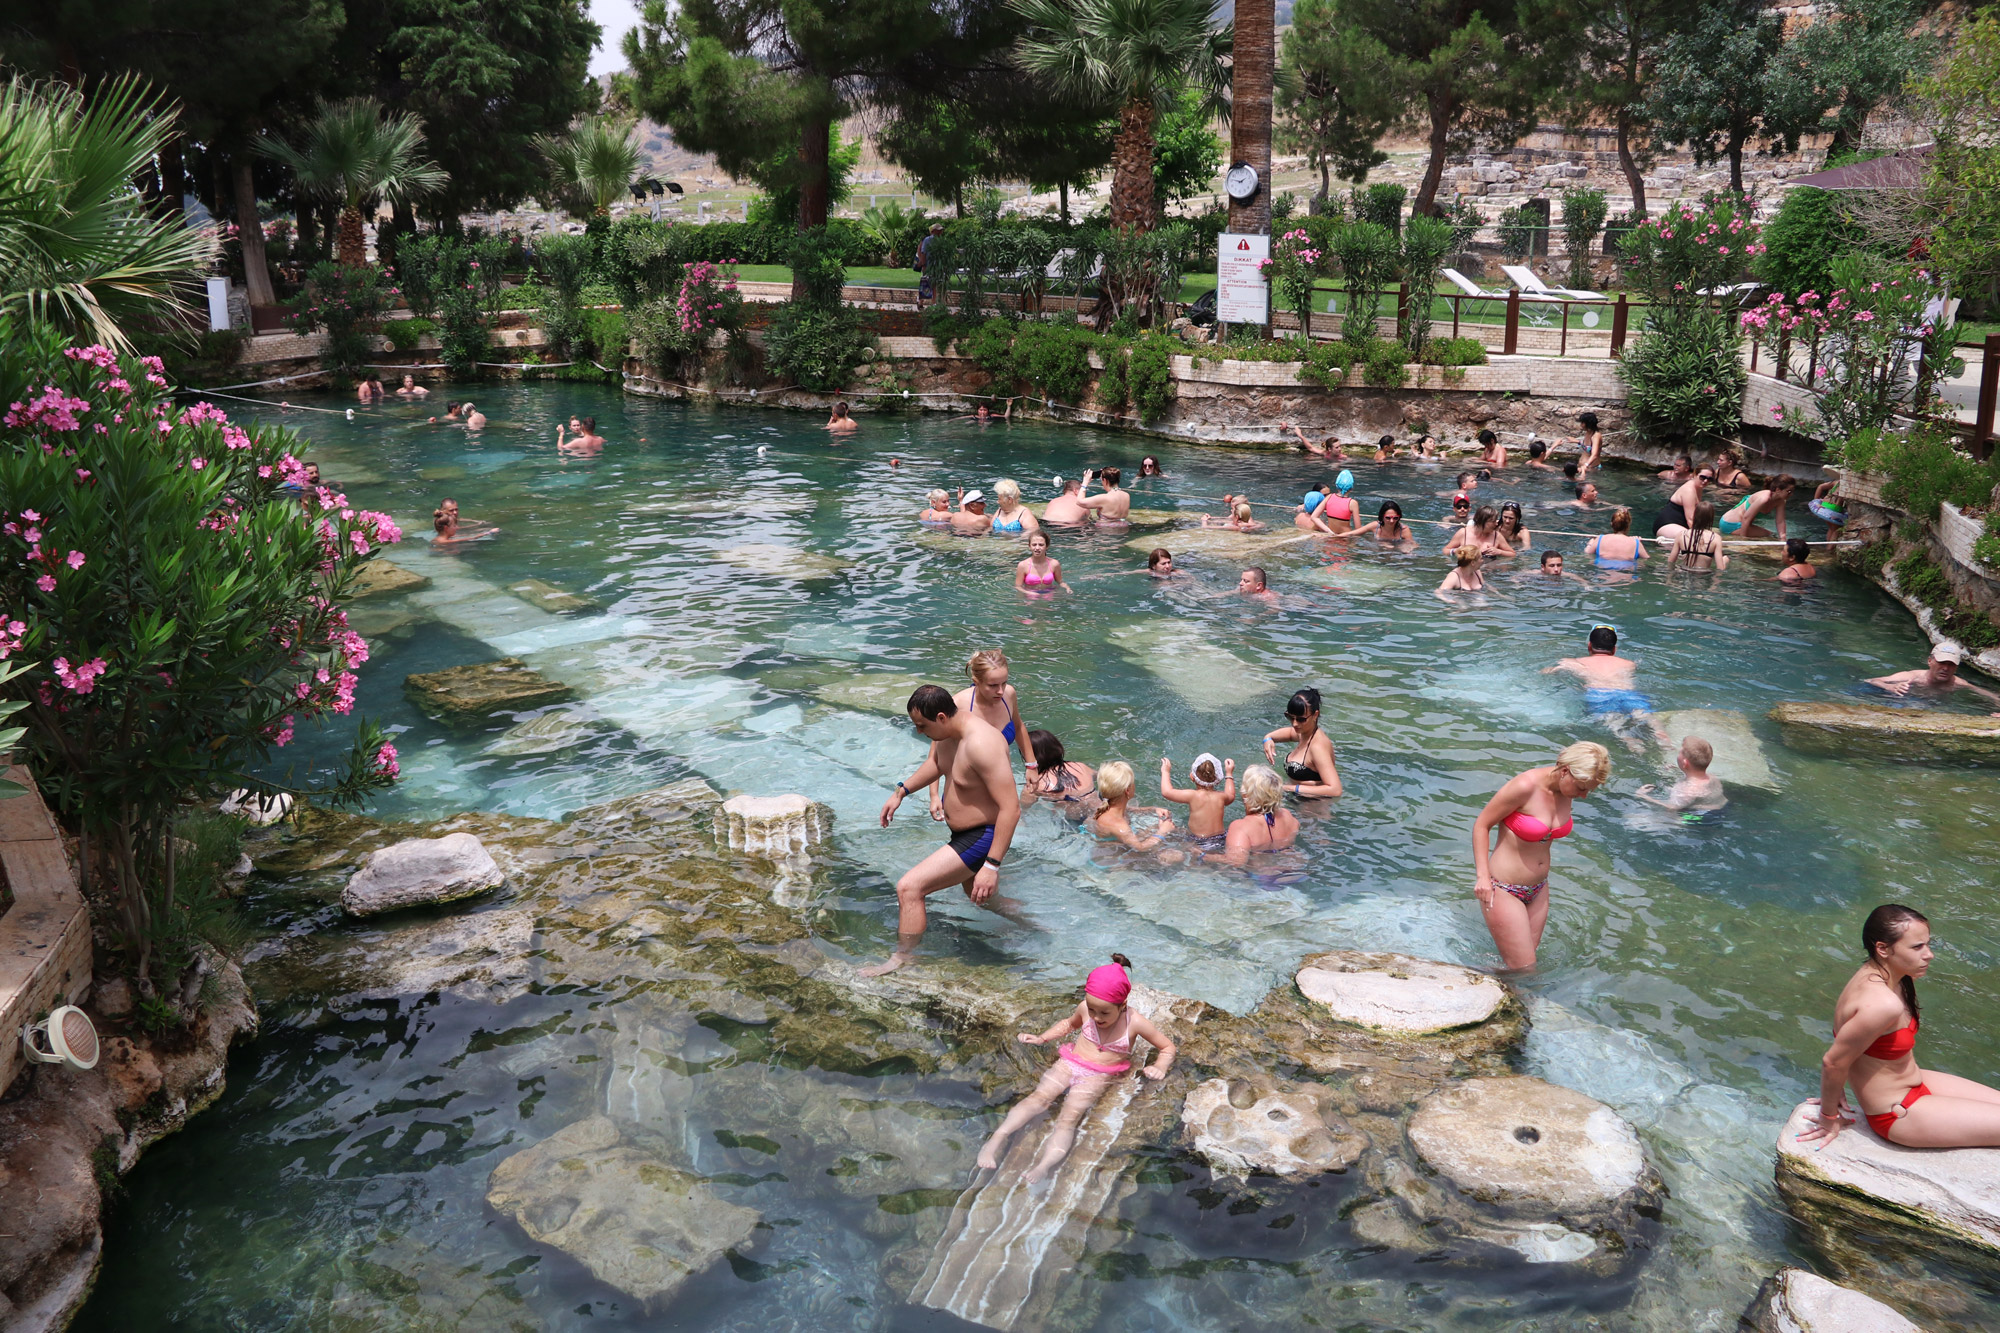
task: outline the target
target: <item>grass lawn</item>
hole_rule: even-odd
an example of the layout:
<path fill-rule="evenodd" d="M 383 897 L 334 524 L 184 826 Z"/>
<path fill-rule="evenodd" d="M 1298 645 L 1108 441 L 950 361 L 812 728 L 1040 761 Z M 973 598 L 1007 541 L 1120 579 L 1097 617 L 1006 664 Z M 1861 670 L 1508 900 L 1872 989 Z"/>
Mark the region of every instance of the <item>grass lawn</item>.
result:
<path fill-rule="evenodd" d="M 1954 327 L 1957 345 L 1962 346 L 1981 346 L 1987 336 L 2000 332 L 2000 322 L 1960 321 Z"/>
<path fill-rule="evenodd" d="M 918 276 L 914 270 L 872 266 L 849 267 L 846 272 L 848 284 L 897 288 L 915 288 L 918 283 Z M 745 264 L 736 266 L 741 281 L 790 283 L 793 275 L 788 265 L 772 265 Z"/>

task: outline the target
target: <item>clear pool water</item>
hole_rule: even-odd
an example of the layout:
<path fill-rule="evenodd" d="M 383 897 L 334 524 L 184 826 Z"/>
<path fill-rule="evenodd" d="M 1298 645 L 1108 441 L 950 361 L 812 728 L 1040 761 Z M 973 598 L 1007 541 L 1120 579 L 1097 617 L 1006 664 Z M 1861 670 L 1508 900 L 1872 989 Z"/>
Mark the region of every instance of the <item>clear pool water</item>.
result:
<path fill-rule="evenodd" d="M 1095 1245 L 1096 1328 L 1127 1330 L 1267 1326 L 1372 1329 L 1729 1329 L 1765 1274 L 1788 1259 L 1828 1267 L 1776 1205 L 1770 1145 L 1787 1109 L 1814 1089 L 1833 996 L 1854 965 L 1860 919 L 1878 901 L 1920 905 L 1943 944 L 1925 995 L 1925 1062 L 1980 1079 L 2000 1078 L 2000 1037 L 1989 1022 L 2000 963 L 1994 911 L 2000 790 L 1990 771 L 1814 758 L 1787 750 L 1763 714 L 1777 701 L 1848 696 L 1862 677 L 1921 664 L 1926 644 L 1906 613 L 1860 579 L 1829 571 L 1805 594 L 1779 588 L 1775 563 L 1747 558 L 1723 576 L 1617 578 L 1586 569 L 1579 538 L 1548 537 L 1584 578 L 1553 584 L 1500 572 L 1489 595 L 1439 602 L 1448 471 L 1351 463 L 1364 511 L 1398 498 L 1422 537 L 1414 556 L 1285 543 L 1259 556 L 1283 605 L 1251 607 L 1231 594 L 1242 560 L 1205 556 L 1159 528 L 1055 539 L 1072 594 L 1029 605 L 1011 590 L 1012 541 L 924 535 L 912 521 L 929 485 L 984 487 L 1010 476 L 1038 503 L 1054 475 L 1158 453 L 1171 479 L 1136 486 L 1138 507 L 1218 512 L 1224 491 L 1288 504 L 1331 469 L 1289 456 L 1165 446 L 1080 428 L 887 417 L 833 448 L 815 418 L 655 403 L 593 386 L 482 387 L 480 434 L 424 425 L 434 406 L 263 415 L 304 429 L 328 478 L 412 532 L 390 558 L 432 581 L 420 593 L 358 602 L 353 618 L 374 644 L 359 707 L 397 730 L 405 780 L 375 813 L 414 820 L 479 809 L 548 817 L 694 775 L 725 791 L 806 792 L 835 809 L 835 902 L 813 930 L 828 953 L 879 957 L 894 936 L 893 879 L 938 838 L 914 803 L 884 832 L 874 813 L 923 752 L 894 704 L 918 677 L 960 687 L 971 651 L 1003 646 L 1030 725 L 1056 731 L 1076 759 L 1131 761 L 1148 801 L 1162 754 L 1183 765 L 1205 748 L 1249 764 L 1298 685 L 1322 690 L 1348 795 L 1302 813 L 1303 876 L 1277 888 L 1228 873 L 1124 861 L 1096 851 L 1044 810 L 1025 819 L 1005 880 L 1042 929 L 1022 929 L 938 894 L 927 948 L 1067 986 L 1117 948 L 1147 983 L 1241 1012 L 1319 948 L 1388 948 L 1488 967 L 1496 960 L 1469 891 L 1468 825 L 1497 784 L 1577 737 L 1609 742 L 1617 772 L 1559 848 L 1524 1070 L 1600 1097 L 1638 1125 L 1670 1191 L 1661 1240 L 1632 1280 L 1607 1287 L 1536 1268 L 1487 1273 L 1419 1263 L 1360 1244 L 1341 1227 L 1339 1191 L 1223 1208 L 1204 1171 L 1165 1144 Z M 103 1278 L 78 1328 L 933 1328 L 953 1321 L 906 1306 L 879 1263 L 894 1242 L 872 1200 L 841 1202 L 712 1148 L 694 1164 L 778 1224 L 766 1251 L 717 1268 L 652 1315 L 484 1208 L 493 1164 L 590 1109 L 589 1027 L 637 998 L 541 989 L 501 1002 L 450 993 L 414 1004 L 341 1005 L 338 994 L 284 985 L 217 1108 L 147 1155 L 112 1219 Z M 1657 819 L 1632 791 L 1666 776 L 1657 752 L 1635 757 L 1584 714 L 1578 688 L 1542 671 L 1600 622 L 1615 625 L 1658 707 L 1734 710 L 1748 719 L 1780 790 L 1739 790 L 1721 822 L 1692 828 Z M 948 1203 L 996 1112 L 973 1093 L 911 1076 L 804 1070 L 711 1024 L 688 1039 L 696 1091 L 752 1075 L 953 1129 L 932 1185 Z M 578 691 L 566 734 L 446 731 L 404 700 L 405 674 L 514 655 Z M 1968 1328 L 1992 1318 L 1993 1274 L 1900 1255 L 1912 1286 Z M 1535 528 L 1590 533 L 1605 517 L 1558 508 L 1559 478 L 1512 469 L 1478 494 L 1523 501 Z M 426 542 L 432 507 L 447 494 L 499 533 L 446 554 Z M 344 925 L 263 883 L 250 906 L 272 929 Z M 598 459 L 559 458 L 554 425 L 572 413 L 594 413 L 610 443 Z M 1613 471 L 1605 494 L 1648 515 L 1665 493 L 1648 474 Z M 1162 586 L 1146 577 L 1135 537 L 1172 548 L 1186 577 Z M 327 763 L 346 742 L 302 735 L 290 763 Z"/>

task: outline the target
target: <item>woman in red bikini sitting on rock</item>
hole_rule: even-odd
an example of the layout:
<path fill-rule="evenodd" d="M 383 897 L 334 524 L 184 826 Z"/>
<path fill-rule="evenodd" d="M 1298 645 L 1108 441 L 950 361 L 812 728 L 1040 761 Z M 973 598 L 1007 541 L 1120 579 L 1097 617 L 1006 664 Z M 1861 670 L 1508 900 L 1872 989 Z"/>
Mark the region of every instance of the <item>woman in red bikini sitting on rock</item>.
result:
<path fill-rule="evenodd" d="M 1893 1143 L 1914 1148 L 2000 1147 L 2000 1091 L 1970 1080 L 1919 1067 L 1913 1055 L 1920 1020 L 1914 979 L 1926 974 L 1933 955 L 1927 918 L 1910 907 L 1887 903 L 1873 910 L 1864 924 L 1861 938 L 1870 957 L 1845 986 L 1836 1004 L 1834 1042 L 1823 1058 L 1819 1123 L 1798 1135 L 1798 1142 L 1829 1141 L 1854 1120 L 1843 1100 L 1848 1084 L 1873 1131 Z"/>

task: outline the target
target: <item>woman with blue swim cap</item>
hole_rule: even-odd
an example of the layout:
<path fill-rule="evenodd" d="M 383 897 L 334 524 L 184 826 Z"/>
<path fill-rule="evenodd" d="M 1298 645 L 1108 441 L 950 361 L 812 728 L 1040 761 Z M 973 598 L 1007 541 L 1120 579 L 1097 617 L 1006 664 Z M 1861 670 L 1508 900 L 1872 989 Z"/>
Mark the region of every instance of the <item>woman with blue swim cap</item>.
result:
<path fill-rule="evenodd" d="M 1324 495 L 1316 515 L 1323 523 L 1325 530 L 1335 535 L 1344 535 L 1351 532 L 1359 515 L 1358 507 L 1350 495 L 1356 481 L 1350 471 L 1343 469 L 1334 480 L 1334 494 Z"/>

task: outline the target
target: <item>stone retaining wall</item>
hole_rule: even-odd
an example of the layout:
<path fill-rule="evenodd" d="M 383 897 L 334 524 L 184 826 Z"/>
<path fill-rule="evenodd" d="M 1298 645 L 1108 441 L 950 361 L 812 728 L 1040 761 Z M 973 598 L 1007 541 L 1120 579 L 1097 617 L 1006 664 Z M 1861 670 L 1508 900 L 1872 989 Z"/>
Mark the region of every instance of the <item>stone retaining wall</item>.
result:
<path fill-rule="evenodd" d="M 4 776 L 30 789 L 25 794 L 0 800 L 0 867 L 13 894 L 13 904 L 0 919 L 0 1091 L 10 1085 L 25 1063 L 19 1038 L 21 1027 L 61 1003 L 82 1003 L 87 999 L 92 981 L 92 939 L 88 912 L 56 825 L 26 769 L 15 765 Z"/>

